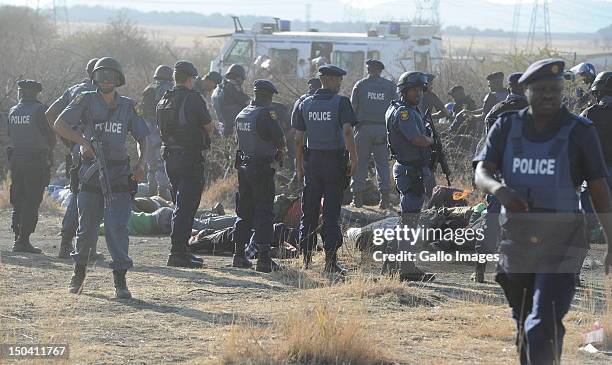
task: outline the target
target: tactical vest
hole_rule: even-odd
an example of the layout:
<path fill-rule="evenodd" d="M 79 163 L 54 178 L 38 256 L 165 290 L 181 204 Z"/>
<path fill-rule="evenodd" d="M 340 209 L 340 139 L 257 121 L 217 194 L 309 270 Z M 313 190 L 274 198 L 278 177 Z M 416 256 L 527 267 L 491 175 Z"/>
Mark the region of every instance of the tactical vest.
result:
<path fill-rule="evenodd" d="M 587 109 L 584 116 L 589 119 L 594 123 L 601 145 L 605 161 L 607 166 L 612 166 L 612 160 L 612 102 L 610 103 L 599 103 Z"/>
<path fill-rule="evenodd" d="M 359 86 L 359 98 L 358 103 L 357 118 L 360 124 L 378 124 L 383 125 L 385 122 L 385 114 L 394 95 L 391 92 L 392 88 L 388 85 L 392 82 L 381 77 L 373 79 L 364 79 Z"/>
<path fill-rule="evenodd" d="M 330 99 L 315 99 L 316 96 L 306 98 L 302 103 L 302 114 L 306 127 L 306 144 L 309 149 L 316 150 L 330 150 L 345 149 L 345 144 L 341 126 L 339 122 L 339 107 L 341 99 L 339 95 L 335 94 Z"/>
<path fill-rule="evenodd" d="M 426 166 L 429 162 L 431 154 L 430 148 L 418 147 L 409 142 L 400 130 L 400 123 L 416 123 L 418 130 L 425 136 L 426 130 L 420 115 L 417 111 L 412 112 L 408 109 L 410 108 L 400 101 L 393 101 L 389 107 L 386 114 L 386 123 L 388 144 L 391 154 L 392 159 L 417 165 Z M 400 116 L 400 112 L 405 112 L 409 113 L 409 120 L 402 121 Z"/>
<path fill-rule="evenodd" d="M 272 142 L 263 140 L 259 134 L 256 127 L 257 118 L 262 112 L 266 112 L 270 110 L 269 108 L 255 105 L 247 105 L 238 115 L 236 119 L 236 130 L 238 142 L 238 148 L 247 156 L 254 159 L 267 158 L 274 158 L 276 147 Z"/>
<path fill-rule="evenodd" d="M 44 106 L 36 100 L 21 100 L 19 104 L 10 109 L 8 117 L 8 133 L 11 150 L 49 150 L 51 147 L 50 137 L 54 135 L 47 123 L 44 113 Z"/>
<path fill-rule="evenodd" d="M 163 96 L 157 106 L 157 119 L 159 123 L 162 140 L 165 146 L 182 148 L 194 151 L 202 151 L 209 147 L 208 139 L 204 140 L 200 125 L 194 123 L 190 123 L 185 114 L 185 104 L 189 95 L 198 93 L 190 90 L 178 93 L 176 88 L 167 91 Z"/>
<path fill-rule="evenodd" d="M 102 141 L 104 149 L 104 155 L 107 160 L 118 161 L 124 161 L 128 159 L 128 155 L 126 143 L 126 138 L 128 133 L 134 105 L 132 100 L 119 95 L 116 96 L 116 104 L 113 106 L 106 104 L 96 92 L 87 92 L 82 94 L 84 99 L 82 103 L 88 103 L 84 132 L 87 138 L 92 138 L 90 122 L 94 125 L 96 138 Z"/>
<path fill-rule="evenodd" d="M 496 104 L 507 99 L 508 93 L 507 91 L 495 91 L 497 92 L 492 92 L 496 99 Z"/>
<path fill-rule="evenodd" d="M 237 89 L 239 88 L 230 82 L 225 79 L 221 85 L 220 92 L 217 96 L 218 99 L 217 102 L 219 105 L 222 112 L 223 118 L 223 122 L 229 125 L 233 124 L 237 116 L 242 110 L 246 106 L 243 104 L 238 104 L 226 96 L 231 95 L 233 91 L 235 95 L 237 93 L 242 93 Z M 228 91 L 228 88 L 232 88 L 236 89 L 236 90 Z"/>

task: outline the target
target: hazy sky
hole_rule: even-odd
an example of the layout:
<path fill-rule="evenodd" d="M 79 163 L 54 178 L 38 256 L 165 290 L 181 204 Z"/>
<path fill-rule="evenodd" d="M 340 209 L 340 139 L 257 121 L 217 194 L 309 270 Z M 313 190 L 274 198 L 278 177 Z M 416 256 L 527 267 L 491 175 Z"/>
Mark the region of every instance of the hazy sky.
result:
<path fill-rule="evenodd" d="M 273 16 L 288 19 L 305 19 L 307 4 L 310 4 L 311 20 L 334 21 L 367 21 L 411 19 L 415 13 L 415 0 L 232 0 L 100 0 L 55 0 L 56 4 L 77 5 L 100 5 L 119 8 L 126 7 L 147 11 L 191 11 L 203 13 L 212 13 L 217 12 L 225 14 L 243 15 L 247 14 Z M 518 0 L 440 0 L 440 14 L 443 25 L 474 26 L 478 28 L 502 28 L 506 30 L 512 30 L 512 17 L 514 5 Z M 591 32 L 608 25 L 612 23 L 612 0 L 549 0 L 552 32 Z M 520 30 L 527 31 L 529 24 L 534 0 L 521 0 Z M 50 0 L 0 0 L 0 3 L 22 5 L 48 7 L 54 3 Z"/>

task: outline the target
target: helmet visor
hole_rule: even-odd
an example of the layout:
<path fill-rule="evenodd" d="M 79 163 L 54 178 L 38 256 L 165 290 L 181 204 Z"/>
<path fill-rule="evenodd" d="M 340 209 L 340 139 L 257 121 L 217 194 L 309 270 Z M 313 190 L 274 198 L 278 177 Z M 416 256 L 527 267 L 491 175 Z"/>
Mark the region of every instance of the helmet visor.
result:
<path fill-rule="evenodd" d="M 114 70 L 110 69 L 99 69 L 94 72 L 93 79 L 97 84 L 111 84 L 118 85 L 119 83 L 119 77 L 118 73 Z"/>

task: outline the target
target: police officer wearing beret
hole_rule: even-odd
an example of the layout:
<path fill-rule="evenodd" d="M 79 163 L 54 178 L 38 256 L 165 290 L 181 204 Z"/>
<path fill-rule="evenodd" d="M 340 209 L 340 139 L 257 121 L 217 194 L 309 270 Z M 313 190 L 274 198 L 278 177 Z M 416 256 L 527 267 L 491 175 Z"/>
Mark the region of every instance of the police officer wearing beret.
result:
<path fill-rule="evenodd" d="M 381 198 L 379 204 L 380 209 L 389 209 L 390 199 L 390 188 L 389 153 L 386 142 L 385 113 L 391 102 L 396 96 L 395 84 L 391 81 L 382 77 L 381 74 L 384 69 L 384 65 L 380 60 L 370 59 L 366 62 L 368 77 L 360 80 L 354 85 L 351 96 L 351 102 L 359 122 L 356 127 L 355 140 L 359 162 L 352 181 L 353 205 L 360 208 L 363 204 L 363 195 L 366 188 L 365 184 L 368 173 L 368 168 L 371 154 L 373 155 L 378 179 L 378 188 Z"/>
<path fill-rule="evenodd" d="M 8 129 L 9 145 L 7 151 L 9 168 L 11 173 L 10 202 L 13 207 L 12 216 L 12 227 L 15 237 L 13 252 L 24 252 L 38 254 L 42 252 L 39 248 L 33 246 L 30 241 L 30 235 L 34 232 L 38 219 L 38 209 L 43 197 L 43 193 L 50 180 L 51 152 L 55 143 L 55 134 L 48 125 L 45 115 L 46 106 L 37 100 L 37 96 L 42 90 L 41 83 L 31 80 L 22 80 L 17 83 L 18 87 L 18 104 L 11 108 L 8 115 Z"/>
<path fill-rule="evenodd" d="M 70 179 L 70 185 L 72 193 L 70 197 L 62 223 L 61 234 L 61 241 L 58 258 L 70 258 L 70 254 L 74 248 L 72 242 L 76 234 L 78 227 L 78 213 L 77 204 L 78 182 L 78 170 L 80 166 L 80 149 L 78 145 L 68 142 L 68 146 L 69 150 L 66 156 L 66 177 Z M 48 109 L 45 114 L 52 127 L 58 116 L 69 104 L 76 96 L 83 92 L 95 91 L 96 87 L 91 79 L 91 75 L 98 57 L 87 61 L 86 70 L 88 77 L 81 82 L 68 88 Z M 97 243 L 92 250 L 94 253 L 92 259 L 100 258 L 103 254 L 97 253 Z"/>
<path fill-rule="evenodd" d="M 502 205 L 500 220 L 502 230 L 499 245 L 500 258 L 496 280 L 503 289 L 517 324 L 517 344 L 520 350 L 521 364 L 551 364 L 560 362 L 564 333 L 563 318 L 569 310 L 575 290 L 575 273 L 579 270 L 588 244 L 577 189 L 583 181 L 587 181 L 589 192 L 607 237 L 612 237 L 612 223 L 610 219 L 610 194 L 606 180 L 608 176 L 597 133 L 590 120 L 571 114 L 562 103 L 564 61 L 556 59 L 546 59 L 532 63 L 518 81 L 525 86 L 529 107 L 523 110 L 504 113 L 496 121 L 488 135 L 486 143 L 474 160 L 476 165 L 475 178 L 476 185 L 499 200 Z M 609 243 L 605 266 L 607 272 L 612 263 Z M 496 171 L 500 172 L 501 182 L 495 178 Z"/>
<path fill-rule="evenodd" d="M 280 161 L 285 144 L 283 131 L 278 122 L 278 117 L 271 105 L 274 94 L 278 93 L 276 87 L 269 81 L 260 79 L 253 83 L 255 99 L 238 114 L 235 122 L 238 146 L 236 157 L 236 167 L 238 171 L 238 192 L 236 196 L 236 213 L 238 217 L 235 223 L 233 238 L 235 249 L 232 266 L 243 268 L 250 268 L 251 264 L 245 254 L 245 249 L 248 242 L 256 245 L 258 258 L 256 270 L 267 273 L 279 269 L 278 265 L 271 260 L 270 247 L 273 237 L 273 224 L 274 217 L 273 208 L 275 193 L 275 187 L 274 180 L 275 170 L 272 164 L 275 160 Z"/>
<path fill-rule="evenodd" d="M 304 188 L 302 194 L 302 214 L 300 230 L 300 246 L 304 254 L 304 267 L 308 269 L 312 256 L 312 252 L 316 245 L 321 199 L 323 197 L 323 219 L 321 233 L 325 251 L 325 272 L 330 273 L 338 273 L 343 274 L 347 271 L 337 262 L 337 251 L 342 244 L 342 238 L 339 221 L 343 194 L 348 176 L 352 176 L 357 164 L 357 159 L 353 134 L 353 127 L 357 121 L 349 99 L 338 94 L 346 71 L 333 65 L 325 65 L 318 68 L 318 75 L 323 87 L 299 103 L 292 125 L 296 130 L 296 162 L 299 179 L 304 181 Z M 350 168 L 347 172 L 347 149 L 350 160 Z"/>
<path fill-rule="evenodd" d="M 505 100 L 495 105 L 487 115 L 485 119 L 485 133 L 482 142 L 483 144 L 489 130 L 502 113 L 513 111 L 517 111 L 528 107 L 528 103 L 524 93 L 524 85 L 517 83 L 523 73 L 517 72 L 509 75 L 507 79 L 508 83 L 508 95 Z M 486 214 L 484 233 L 485 239 L 481 241 L 476 241 L 475 252 L 484 254 L 496 252 L 499 232 L 499 216 L 501 205 L 497 199 L 492 195 L 486 195 L 487 207 L 487 216 Z M 475 271 L 471 278 L 472 280 L 480 283 L 484 282 L 484 274 L 486 270 L 486 263 L 476 263 Z"/>
<path fill-rule="evenodd" d="M 234 135 L 234 124 L 236 116 L 246 107 L 250 99 L 243 91 L 243 84 L 246 79 L 246 70 L 240 65 L 236 64 L 232 64 L 228 69 L 223 80 L 215 89 L 212 94 L 213 105 L 219 121 L 219 128 L 222 135 L 226 137 Z"/>
<path fill-rule="evenodd" d="M 142 111 L 145 119 L 151 132 L 148 138 L 148 153 L 146 157 L 147 169 L 148 195 L 157 195 L 167 200 L 171 199 L 169 191 L 169 180 L 161 156 L 161 145 L 162 143 L 156 113 L 156 106 L 161 99 L 165 92 L 173 88 L 173 81 L 172 77 L 173 71 L 171 67 L 166 65 L 159 65 L 156 69 L 153 77 L 154 81 L 149 84 L 142 92 Z"/>
<path fill-rule="evenodd" d="M 488 75 L 486 79 L 488 84 L 489 92 L 485 97 L 483 101 L 482 114 L 486 116 L 493 107 L 495 105 L 505 100 L 509 94 L 507 90 L 503 87 L 504 73 L 502 72 L 495 72 Z"/>
<path fill-rule="evenodd" d="M 319 78 L 314 77 L 307 80 L 308 90 L 306 93 L 302 95 L 295 101 L 291 114 L 291 124 L 292 126 L 297 117 L 298 119 L 298 107 L 303 100 L 310 96 L 314 95 L 314 93 L 322 87 L 321 82 Z M 296 154 L 295 149 L 295 129 L 291 128 L 285 131 L 286 143 L 287 141 L 288 158 L 293 159 L 294 161 L 294 173 L 290 182 L 289 185 L 292 186 L 300 185 L 301 187 L 302 182 L 297 176 L 297 170 L 295 167 L 295 158 Z"/>
<path fill-rule="evenodd" d="M 449 127 L 450 131 L 457 131 L 466 119 L 466 116 L 472 111 L 476 111 L 476 105 L 474 101 L 470 95 L 466 95 L 464 87 L 461 85 L 456 85 L 449 90 L 448 95 L 453 99 L 454 103 L 452 114 L 454 115 L 454 119 Z"/>
<path fill-rule="evenodd" d="M 193 89 L 198 72 L 192 63 L 185 61 L 178 61 L 174 67 L 174 78 L 176 86 L 165 93 L 157 106 L 157 119 L 160 124 L 162 143 L 162 155 L 166 164 L 166 170 L 170 180 L 170 186 L 174 209 L 171 220 L 171 247 L 166 266 L 193 268 L 201 268 L 203 260 L 190 252 L 187 246 L 192 230 L 193 220 L 199 206 L 204 185 L 204 152 L 210 148 L 210 137 L 213 133 L 214 127 L 203 96 Z"/>
<path fill-rule="evenodd" d="M 223 77 L 219 73 L 215 71 L 211 71 L 203 77 L 198 77 L 196 80 L 196 84 L 193 89 L 197 91 L 203 95 L 206 102 L 209 107 L 208 109 L 211 117 L 215 126 L 218 125 L 219 120 L 215 110 L 212 106 L 212 94 L 215 89 L 218 85 L 222 83 Z"/>
<path fill-rule="evenodd" d="M 397 160 L 393 167 L 393 172 L 397 190 L 400 194 L 400 201 L 401 211 L 400 224 L 412 228 L 416 228 L 420 212 L 426 196 L 431 196 L 431 192 L 435 184 L 435 179 L 429 166 L 431 158 L 431 146 L 434 142 L 426 129 L 418 106 L 424 91 L 428 86 L 426 76 L 420 72 L 405 72 L 400 77 L 397 84 L 397 91 L 400 95 L 400 99 L 392 102 L 386 113 L 386 124 L 388 144 L 391 154 L 391 158 Z M 399 262 L 400 280 L 405 281 L 432 281 L 435 275 L 426 273 L 417 268 L 413 261 L 404 260 Z M 397 253 L 409 251 L 410 242 L 402 241 L 393 241 L 388 244 L 387 249 L 388 253 Z M 398 261 L 392 262 L 388 261 L 383 264 L 383 272 L 394 274 L 398 269 Z"/>
<path fill-rule="evenodd" d="M 76 263 L 69 288 L 70 293 L 80 293 L 86 273 L 86 266 L 91 260 L 92 249 L 98 238 L 99 223 L 104 219 L 105 239 L 112 259 L 110 266 L 113 271 L 116 298 L 132 298 L 126 283 L 126 273 L 134 264 L 128 254 L 129 242 L 127 225 L 131 214 L 131 194 L 135 185 L 144 175 L 145 158 L 147 151 L 147 138 L 149 131 L 145 121 L 136 113 L 134 101 L 117 93 L 116 88 L 125 85 L 125 79 L 120 63 L 111 57 L 104 57 L 97 61 L 92 72 L 92 78 L 98 91 L 85 92 L 77 96 L 59 116 L 55 123 L 55 130 L 62 137 L 81 146 L 82 164 L 79 175 L 80 184 L 77 199 L 79 223 L 75 250 L 70 254 Z M 128 131 L 138 144 L 139 160 L 131 170 L 126 141 Z M 103 196 L 98 169 L 98 164 L 105 164 L 110 187 L 110 196 Z M 100 144 L 106 161 L 99 161 L 100 151 L 94 151 L 91 142 L 94 137 Z"/>

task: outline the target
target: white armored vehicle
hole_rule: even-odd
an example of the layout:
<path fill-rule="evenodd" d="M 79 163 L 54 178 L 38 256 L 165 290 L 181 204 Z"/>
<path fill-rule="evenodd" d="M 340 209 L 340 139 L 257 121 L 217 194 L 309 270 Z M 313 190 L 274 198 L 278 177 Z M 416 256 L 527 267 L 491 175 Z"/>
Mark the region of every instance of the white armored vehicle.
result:
<path fill-rule="evenodd" d="M 261 77 L 267 76 L 259 72 L 266 71 L 275 76 L 282 75 L 287 78 L 307 78 L 313 75 L 320 64 L 331 63 L 348 71 L 348 78 L 357 80 L 365 75 L 365 63 L 368 58 L 380 59 L 386 66 L 383 76 L 396 80 L 405 71 L 437 72 L 442 56 L 442 44 L 438 25 L 416 25 L 405 22 L 381 22 L 372 30 L 362 33 L 334 33 L 311 31 L 301 32 L 291 31 L 289 22 L 276 18 L 274 23 L 256 23 L 250 31 L 244 30 L 238 18 L 234 17 L 235 32 L 213 37 L 226 37 L 227 39 L 220 53 L 211 63 L 211 69 L 222 73 L 232 64 L 236 63 L 245 67 L 250 75 Z"/>

